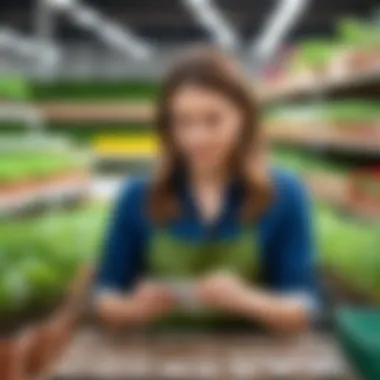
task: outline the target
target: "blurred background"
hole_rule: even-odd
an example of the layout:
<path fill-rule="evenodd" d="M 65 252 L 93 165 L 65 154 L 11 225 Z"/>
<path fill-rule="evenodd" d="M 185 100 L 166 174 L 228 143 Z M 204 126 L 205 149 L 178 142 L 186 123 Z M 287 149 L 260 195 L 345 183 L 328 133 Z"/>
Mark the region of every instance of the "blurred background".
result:
<path fill-rule="evenodd" d="M 155 137 L 152 125 L 156 92 L 161 76 L 180 48 L 203 42 L 215 44 L 238 55 L 265 109 L 263 124 L 272 147 L 272 161 L 301 175 L 315 197 L 314 212 L 318 246 L 318 263 L 322 277 L 332 285 L 339 297 L 351 302 L 378 303 L 380 298 L 380 4 L 375 0 L 98 0 L 3 0 L 0 5 L 0 316 L 2 331 L 17 328 L 59 303 L 79 269 L 97 257 L 107 219 L 109 206 L 120 183 L 131 175 L 149 173 L 155 157 Z"/>

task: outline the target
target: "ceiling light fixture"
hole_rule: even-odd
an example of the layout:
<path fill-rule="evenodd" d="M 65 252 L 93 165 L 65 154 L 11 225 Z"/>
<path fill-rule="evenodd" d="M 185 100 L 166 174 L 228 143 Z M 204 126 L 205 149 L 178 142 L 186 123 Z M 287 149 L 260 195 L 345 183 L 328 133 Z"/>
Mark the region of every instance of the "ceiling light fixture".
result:
<path fill-rule="evenodd" d="M 236 32 L 217 7 L 212 0 L 182 0 L 185 5 L 196 18 L 203 27 L 207 29 L 216 43 L 226 49 L 234 49 L 239 48 L 240 42 Z"/>
<path fill-rule="evenodd" d="M 270 59 L 284 40 L 291 29 L 296 23 L 306 9 L 309 2 L 309 0 L 279 0 L 279 4 L 269 18 L 260 37 L 253 43 L 249 52 L 261 62 L 264 62 Z"/>
<path fill-rule="evenodd" d="M 43 0 L 48 4 L 57 10 L 65 14 L 70 18 L 72 22 L 85 29 L 90 31 L 107 44 L 113 48 L 129 56 L 139 59 L 146 60 L 153 54 L 153 47 L 141 39 L 126 27 L 117 24 L 108 19 L 99 12 L 91 7 L 81 4 L 75 0 Z"/>

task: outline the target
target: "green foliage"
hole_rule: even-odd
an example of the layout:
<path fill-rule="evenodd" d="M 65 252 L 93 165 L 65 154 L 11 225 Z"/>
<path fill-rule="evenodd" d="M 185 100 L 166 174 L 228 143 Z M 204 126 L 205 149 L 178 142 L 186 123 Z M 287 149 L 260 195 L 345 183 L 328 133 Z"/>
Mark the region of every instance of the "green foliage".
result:
<path fill-rule="evenodd" d="M 0 77 L 0 99 L 13 100 L 27 100 L 30 96 L 30 89 L 28 83 L 19 77 L 15 77 L 9 76 L 11 77 Z"/>
<path fill-rule="evenodd" d="M 337 27 L 338 35 L 341 42 L 346 45 L 353 46 L 357 48 L 379 47 L 380 43 L 380 26 L 366 22 L 353 18 L 344 18 L 339 21 Z"/>
<path fill-rule="evenodd" d="M 343 122 L 347 122 L 348 127 L 350 122 L 380 121 L 380 103 L 379 101 L 359 99 L 350 99 L 348 100 L 338 100 L 321 103 L 310 103 L 310 104 L 281 107 L 272 110 L 267 116 L 272 119 L 305 120 L 321 120 Z"/>
<path fill-rule="evenodd" d="M 348 100 L 331 102 L 325 106 L 323 113 L 325 118 L 330 120 L 345 121 L 349 122 L 352 121 L 356 122 L 359 121 L 364 122 L 369 120 L 373 120 L 380 121 L 380 102 L 376 101 L 372 101 L 360 99 L 355 100 Z"/>
<path fill-rule="evenodd" d="M 15 182 L 23 180 L 43 178 L 53 174 L 68 171 L 82 166 L 86 163 L 84 159 L 74 155 L 64 153 L 46 152 L 20 152 L 0 155 L 0 184 Z"/>
<path fill-rule="evenodd" d="M 292 69 L 296 71 L 303 68 L 319 69 L 323 69 L 335 54 L 345 48 L 353 48 L 358 50 L 371 48 L 378 49 L 380 45 L 380 27 L 374 23 L 365 22 L 354 18 L 344 18 L 338 21 L 336 28 L 336 35 L 331 39 L 306 39 L 297 46 L 297 50 L 291 65 Z"/>
<path fill-rule="evenodd" d="M 344 173 L 349 170 L 346 166 L 328 161 L 319 156 L 314 156 L 310 154 L 302 152 L 298 152 L 293 149 L 282 148 L 284 149 L 276 149 L 272 155 L 272 159 L 275 164 L 280 166 L 284 166 L 288 169 L 298 174 L 308 174 L 316 172 L 337 173 Z"/>
<path fill-rule="evenodd" d="M 371 297 L 380 301 L 380 227 L 380 223 L 365 221 L 342 215 L 334 207 L 318 204 L 314 215 L 316 228 L 316 240 L 318 247 L 318 260 L 319 266 L 334 274 L 349 286 Z M 289 149 L 276 150 L 273 156 L 274 162 L 291 170 L 300 175 L 305 175 L 315 172 L 343 173 L 349 168 L 331 163 L 306 153 L 302 153 Z"/>
<path fill-rule="evenodd" d="M 298 45 L 297 49 L 297 53 L 293 62 L 294 69 L 301 67 L 308 67 L 317 69 L 323 67 L 328 61 L 331 57 L 331 55 L 336 49 L 336 45 L 330 40 L 315 39 L 311 39 L 303 42 Z"/>
<path fill-rule="evenodd" d="M 317 232 L 319 248 L 319 261 L 321 266 L 328 269 L 337 275 L 344 281 L 355 289 L 362 291 L 374 298 L 378 298 L 380 287 L 380 256 L 379 252 L 380 240 L 379 235 L 380 227 L 380 223 L 366 223 L 340 216 L 331 209 L 320 206 L 317 213 Z"/>
<path fill-rule="evenodd" d="M 97 256 L 106 218 L 106 207 L 102 205 L 94 205 L 85 209 L 66 212 L 57 212 L 31 220 L 11 221 L 3 222 L 0 228 L 0 316 L 26 313 L 29 307 L 42 308 L 55 302 L 63 296 L 69 284 L 74 278 L 79 268 L 93 259 Z"/>

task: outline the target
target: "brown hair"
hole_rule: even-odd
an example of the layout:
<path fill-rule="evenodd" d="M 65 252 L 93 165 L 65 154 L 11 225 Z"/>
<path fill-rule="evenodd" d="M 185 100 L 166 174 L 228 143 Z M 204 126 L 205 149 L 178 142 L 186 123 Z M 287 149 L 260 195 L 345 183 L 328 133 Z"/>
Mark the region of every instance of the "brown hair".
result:
<path fill-rule="evenodd" d="M 246 221 L 252 220 L 258 217 L 268 204 L 271 198 L 271 190 L 264 159 L 264 151 L 260 128 L 260 113 L 258 102 L 253 95 L 250 81 L 242 75 L 242 70 L 233 58 L 214 48 L 202 47 L 190 51 L 177 62 L 164 80 L 158 99 L 157 110 L 155 125 L 157 130 L 161 151 L 161 160 L 157 171 L 157 175 L 151 191 L 149 203 L 149 211 L 154 221 L 161 223 L 178 215 L 179 205 L 175 190 L 175 175 L 181 168 L 181 158 L 172 139 L 171 130 L 170 100 L 180 88 L 188 84 L 193 84 L 213 90 L 225 96 L 233 102 L 241 111 L 244 119 L 244 127 L 240 142 L 233 157 L 234 172 L 238 173 L 244 188 L 244 200 L 241 212 L 242 219 Z"/>

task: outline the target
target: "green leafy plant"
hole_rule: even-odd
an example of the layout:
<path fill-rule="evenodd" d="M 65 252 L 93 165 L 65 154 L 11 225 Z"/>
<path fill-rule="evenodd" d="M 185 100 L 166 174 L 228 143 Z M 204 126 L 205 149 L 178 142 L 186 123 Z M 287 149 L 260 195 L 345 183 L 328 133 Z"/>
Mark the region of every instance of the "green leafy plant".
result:
<path fill-rule="evenodd" d="M 378 232 L 380 227 L 379 223 L 366 223 L 340 216 L 330 208 L 319 206 L 317 214 L 317 226 L 319 249 L 320 254 L 319 258 L 320 266 L 335 274 L 342 280 L 352 288 L 362 292 L 374 299 L 379 299 L 378 295 L 380 288 L 380 269 L 379 244 Z"/>
<path fill-rule="evenodd" d="M 52 307 L 62 300 L 69 286 L 82 266 L 88 264 L 97 257 L 106 219 L 107 211 L 107 205 L 93 205 L 86 208 L 74 211 L 59 211 L 31 220 L 16 220 L 3 222 L 0 229 L 0 320 L 10 318 L 20 322 L 27 316 Z"/>
<path fill-rule="evenodd" d="M 362 21 L 358 19 L 352 18 L 344 18 L 339 21 L 337 26 L 338 36 L 342 44 L 355 47 L 360 49 L 365 48 L 380 47 L 380 27 L 377 25 Z"/>
<path fill-rule="evenodd" d="M 297 46 L 295 54 L 292 61 L 292 69 L 296 71 L 302 68 L 320 69 L 324 67 L 331 57 L 331 55 L 336 49 L 336 45 L 333 41 L 329 40 L 315 39 L 310 39 L 302 42 Z"/>
<path fill-rule="evenodd" d="M 87 164 L 86 160 L 78 155 L 64 154 L 52 152 L 40 152 L 27 152 L 3 154 L 0 161 L 0 185 L 25 180 L 36 179 L 48 177 L 56 173 L 60 173 L 83 167 Z"/>
<path fill-rule="evenodd" d="M 28 84 L 23 78 L 15 76 L 11 76 L 7 77 L 0 77 L 0 99 L 13 100 L 26 100 L 30 98 L 30 89 Z"/>
<path fill-rule="evenodd" d="M 309 121 L 318 120 L 343 122 L 347 122 L 347 126 L 352 122 L 360 122 L 364 123 L 368 121 L 380 121 L 380 102 L 374 100 L 354 99 L 348 100 L 338 100 L 321 103 L 313 103 L 301 105 L 281 107 L 272 110 L 267 115 L 268 119 L 287 120 L 298 120 Z"/>

